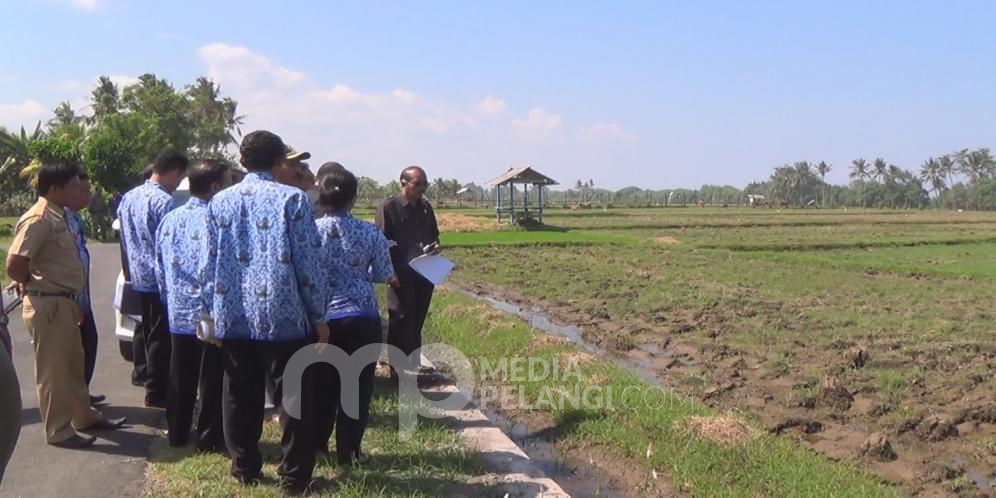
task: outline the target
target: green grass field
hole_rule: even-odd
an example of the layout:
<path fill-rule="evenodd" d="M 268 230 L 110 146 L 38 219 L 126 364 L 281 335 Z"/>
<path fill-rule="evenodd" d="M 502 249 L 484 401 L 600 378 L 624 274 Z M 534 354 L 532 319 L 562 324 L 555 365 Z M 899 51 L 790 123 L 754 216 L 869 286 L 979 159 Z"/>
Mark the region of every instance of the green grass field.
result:
<path fill-rule="evenodd" d="M 558 320 L 579 325 L 586 340 L 615 352 L 627 362 L 641 366 L 664 382 L 693 389 L 715 409 L 736 410 L 758 425 L 770 428 L 791 419 L 820 421 L 824 430 L 791 436 L 807 447 L 864 467 L 907 489 L 946 489 L 974 475 L 981 487 L 996 464 L 996 455 L 978 451 L 980 444 L 996 433 L 990 412 L 996 408 L 993 320 L 996 315 L 996 213 L 926 211 L 715 209 L 686 208 L 591 211 L 552 211 L 546 218 L 556 232 L 482 232 L 458 235 L 474 243 L 453 245 L 446 253 L 459 263 L 453 282 L 458 286 L 539 309 Z M 860 456 L 861 442 L 877 430 L 899 448 L 896 462 L 882 462 Z M 941 436 L 931 433 L 932 416 L 958 428 Z M 835 391 L 824 383 L 846 389 L 846 403 L 837 405 L 827 398 Z M 543 244 L 527 237 L 556 233 L 556 244 Z M 926 461 L 936 461 L 952 472 L 931 473 Z M 915 469 L 905 474 L 895 468 Z"/>

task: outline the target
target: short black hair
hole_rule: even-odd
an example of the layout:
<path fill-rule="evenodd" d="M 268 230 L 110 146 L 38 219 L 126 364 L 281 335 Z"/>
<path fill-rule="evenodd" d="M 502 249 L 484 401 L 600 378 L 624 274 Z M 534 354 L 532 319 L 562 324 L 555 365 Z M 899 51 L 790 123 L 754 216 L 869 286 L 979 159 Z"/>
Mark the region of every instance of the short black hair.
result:
<path fill-rule="evenodd" d="M 178 170 L 185 171 L 189 164 L 189 160 L 184 154 L 177 150 L 171 148 L 165 150 L 158 155 L 153 164 L 153 171 L 157 174 L 166 174 Z"/>
<path fill-rule="evenodd" d="M 274 133 L 264 130 L 256 130 L 246 135 L 243 139 L 240 148 L 241 164 L 249 171 L 257 171 L 268 170 L 285 158 L 286 152 L 286 147 L 281 138 Z"/>
<path fill-rule="evenodd" d="M 154 163 L 149 164 L 144 167 L 142 174 L 144 180 L 149 180 L 151 177 L 153 173 L 154 167 Z"/>
<path fill-rule="evenodd" d="M 221 182 L 226 172 L 229 171 L 229 166 L 222 161 L 213 159 L 207 159 L 196 162 L 190 169 L 187 176 L 191 195 L 205 195 L 210 193 L 212 184 Z"/>
<path fill-rule="evenodd" d="M 325 163 L 320 166 L 316 174 L 316 180 L 320 186 L 323 180 L 330 172 L 340 170 L 345 170 L 345 167 L 339 163 L 334 161 L 330 161 Z"/>
<path fill-rule="evenodd" d="M 358 182 L 354 174 L 344 168 L 340 168 L 329 172 L 324 176 L 320 182 L 320 192 L 318 198 L 318 203 L 323 207 L 338 211 L 343 209 L 356 197 L 358 185 Z"/>
<path fill-rule="evenodd" d="M 59 161 L 47 161 L 43 163 L 38 173 L 37 184 L 37 191 L 40 196 L 46 196 L 52 187 L 64 187 L 71 182 L 73 178 L 78 178 L 81 172 L 81 168 L 77 162 L 70 160 L 61 160 Z"/>
<path fill-rule="evenodd" d="M 82 181 L 86 181 L 90 180 L 89 175 L 81 168 L 80 167 L 79 179 Z"/>
<path fill-rule="evenodd" d="M 399 179 L 402 185 L 406 184 L 412 180 L 412 172 L 417 171 L 421 172 L 423 176 L 426 176 L 425 171 L 421 167 L 416 165 L 412 165 L 407 167 L 403 169 L 399 177 Z"/>

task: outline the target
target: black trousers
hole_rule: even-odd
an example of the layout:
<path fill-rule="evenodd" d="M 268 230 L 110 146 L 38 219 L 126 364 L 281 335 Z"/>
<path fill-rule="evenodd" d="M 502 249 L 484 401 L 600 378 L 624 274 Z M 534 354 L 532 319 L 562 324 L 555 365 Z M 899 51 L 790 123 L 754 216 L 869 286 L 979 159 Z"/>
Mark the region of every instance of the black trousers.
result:
<path fill-rule="evenodd" d="M 132 382 L 135 384 L 144 386 L 148 380 L 146 355 L 143 330 L 140 328 L 134 332 L 132 343 L 133 359 Z"/>
<path fill-rule="evenodd" d="M 198 391 L 200 392 L 200 408 L 196 429 L 196 447 L 203 452 L 224 448 L 222 413 L 222 392 L 223 376 L 222 353 L 218 347 L 202 341 L 194 335 L 171 334 L 172 343 L 169 386 L 166 414 L 168 429 L 168 438 L 170 446 L 184 446 L 188 441 L 193 418 L 193 414 Z"/>
<path fill-rule="evenodd" d="M 351 457 L 358 457 L 362 440 L 369 418 L 369 409 L 373 392 L 373 382 L 376 363 L 379 355 L 379 351 L 355 359 L 366 363 L 359 377 L 359 419 L 349 417 L 341 408 L 340 403 L 341 383 L 342 379 L 335 367 L 326 363 L 320 363 L 311 367 L 316 378 L 316 397 L 315 410 L 317 450 L 326 451 L 334 428 L 336 439 L 336 453 L 340 462 L 348 462 Z M 359 349 L 370 344 L 377 344 L 381 342 L 381 322 L 379 318 L 365 317 L 349 317 L 330 321 L 331 343 L 352 356 Z"/>
<path fill-rule="evenodd" d="M 85 381 L 88 386 L 91 382 L 95 369 L 98 345 L 98 334 L 93 314 L 92 309 L 84 309 L 84 317 L 81 326 L 81 340 L 84 353 L 84 367 Z"/>
<path fill-rule="evenodd" d="M 158 294 L 150 293 L 141 293 L 142 315 L 142 331 L 146 361 L 146 403 L 162 403 L 166 401 L 169 381 L 169 372 L 171 343 L 168 328 L 168 323 L 164 307 Z"/>
<path fill-rule="evenodd" d="M 277 397 L 282 396 L 284 367 L 297 350 L 312 343 L 312 338 L 285 342 L 272 342 L 245 340 L 224 341 L 222 347 L 224 371 L 223 394 L 223 417 L 225 442 L 232 460 L 231 474 L 243 482 L 258 478 L 262 468 L 262 457 L 258 446 L 264 418 L 264 388 L 266 372 L 275 380 Z M 281 445 L 283 458 L 277 472 L 284 482 L 293 485 L 304 485 L 311 481 L 315 460 L 313 409 L 313 375 L 303 375 L 301 382 L 302 391 L 301 402 L 302 419 L 292 418 L 282 406 L 280 410 L 280 422 L 282 429 Z"/>
<path fill-rule="evenodd" d="M 421 347 L 422 328 L 424 324 L 431 301 L 434 285 L 420 275 L 411 270 L 399 271 L 400 288 L 396 290 L 389 287 L 387 291 L 389 316 L 388 327 L 388 344 L 396 347 L 408 355 Z M 409 368 L 417 368 L 419 364 L 416 357 Z"/>

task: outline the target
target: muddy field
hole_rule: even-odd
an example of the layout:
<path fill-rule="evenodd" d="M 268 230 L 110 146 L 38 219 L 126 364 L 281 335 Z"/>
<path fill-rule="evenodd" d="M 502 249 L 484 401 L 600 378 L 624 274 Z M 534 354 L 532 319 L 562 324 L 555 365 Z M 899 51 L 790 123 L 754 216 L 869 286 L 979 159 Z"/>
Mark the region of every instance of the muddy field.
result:
<path fill-rule="evenodd" d="M 974 213 L 703 210 L 686 209 L 552 214 L 547 221 L 577 232 L 626 233 L 632 242 L 571 246 L 530 245 L 454 248 L 448 252 L 460 265 L 456 284 L 476 292 L 537 308 L 561 322 L 580 326 L 585 339 L 611 351 L 664 384 L 690 390 L 707 405 L 744 414 L 756 426 L 795 440 L 833 459 L 852 461 L 912 494 L 971 496 L 996 493 L 996 242 L 996 215 Z"/>

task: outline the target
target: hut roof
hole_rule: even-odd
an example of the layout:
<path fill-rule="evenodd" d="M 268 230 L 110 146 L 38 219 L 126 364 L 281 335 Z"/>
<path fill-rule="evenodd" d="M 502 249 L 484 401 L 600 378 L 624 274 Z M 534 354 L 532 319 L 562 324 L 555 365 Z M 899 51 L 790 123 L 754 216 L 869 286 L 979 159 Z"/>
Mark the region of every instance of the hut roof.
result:
<path fill-rule="evenodd" d="M 524 184 L 541 185 L 546 186 L 559 184 L 554 180 L 534 170 L 529 166 L 513 167 L 500 176 L 489 181 L 488 186 L 494 187 L 502 185 L 513 184 Z"/>

